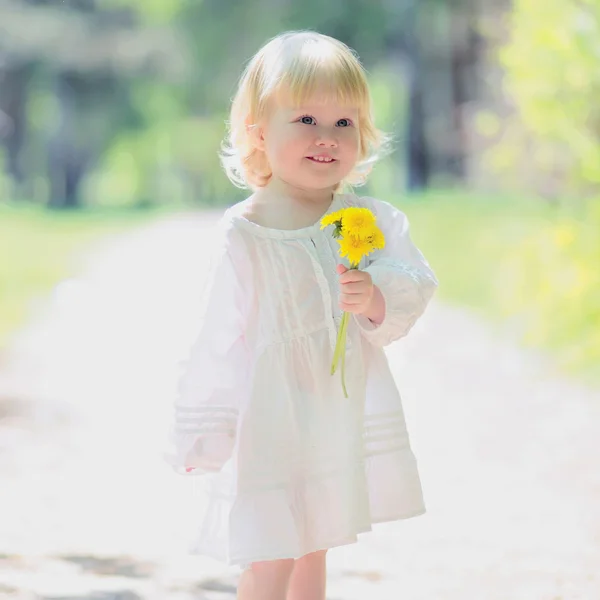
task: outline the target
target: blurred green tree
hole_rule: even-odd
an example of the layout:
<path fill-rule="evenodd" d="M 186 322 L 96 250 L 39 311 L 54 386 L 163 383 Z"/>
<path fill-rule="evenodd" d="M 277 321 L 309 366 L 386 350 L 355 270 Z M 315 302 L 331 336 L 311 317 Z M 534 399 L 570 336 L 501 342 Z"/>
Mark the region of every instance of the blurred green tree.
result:
<path fill-rule="evenodd" d="M 48 192 L 42 200 L 51 207 L 77 207 L 81 201 L 79 188 L 85 176 L 121 131 L 140 125 L 140 120 L 130 100 L 131 82 L 150 78 L 170 82 L 182 77 L 183 63 L 179 46 L 172 32 L 166 29 L 146 29 L 135 26 L 135 16 L 130 10 L 118 9 L 100 11 L 94 0 L 32 1 L 0 3 L 0 49 L 2 53 L 0 99 L 1 133 L 7 156 L 7 172 L 17 185 L 16 197 L 29 197 L 35 180 L 41 176 L 48 181 Z M 48 114 L 41 117 L 30 112 L 42 105 Z M 37 123 L 38 128 L 28 127 L 28 122 Z M 32 98 L 32 90 L 43 99 Z"/>
<path fill-rule="evenodd" d="M 573 202 L 574 198 L 597 198 L 600 191 L 600 108 L 596 100 L 600 92 L 600 3 L 596 0 L 549 0 L 542 11 L 535 0 L 515 0 L 513 11 L 509 17 L 509 38 L 498 55 L 505 70 L 505 87 L 513 106 L 513 113 L 503 122 L 497 122 L 503 138 L 491 151 L 492 164 L 510 178 L 558 202 Z"/>
<path fill-rule="evenodd" d="M 196 2 L 147 0 L 4 0 L 0 5 L 0 52 L 4 58 L 0 66 L 0 132 L 6 155 L 6 170 L 18 197 L 36 200 L 51 207 L 77 207 L 83 203 L 134 204 L 168 202 L 175 198 L 206 203 L 231 201 L 241 192 L 231 187 L 218 163 L 217 150 L 224 133 L 229 101 L 245 61 L 269 38 L 284 30 L 309 28 L 332 35 L 354 47 L 373 75 L 378 101 L 390 95 L 396 114 L 386 119 L 404 148 L 393 160 L 393 184 L 398 187 L 403 170 L 410 188 L 417 189 L 429 185 L 432 174 L 457 179 L 464 177 L 463 160 L 464 147 L 459 105 L 467 101 L 472 90 L 465 83 L 476 55 L 468 33 L 477 0 L 372 0 L 333 0 L 325 4 L 318 0 L 307 0 L 301 5 L 289 1 L 263 0 L 243 4 L 236 0 L 204 0 Z"/>

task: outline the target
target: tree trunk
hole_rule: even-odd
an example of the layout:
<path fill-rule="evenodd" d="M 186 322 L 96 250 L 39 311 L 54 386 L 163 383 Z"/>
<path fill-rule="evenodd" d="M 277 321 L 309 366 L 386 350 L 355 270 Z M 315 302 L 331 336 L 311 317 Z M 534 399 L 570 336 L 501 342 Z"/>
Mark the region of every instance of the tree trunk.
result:
<path fill-rule="evenodd" d="M 11 65 L 0 71 L 0 138 L 6 150 L 7 159 L 6 168 L 7 173 L 17 185 L 21 186 L 26 179 L 26 175 L 22 160 L 22 151 L 26 135 L 26 111 L 29 81 L 33 72 L 33 65 L 29 64 Z"/>
<path fill-rule="evenodd" d="M 428 186 L 430 175 L 430 157 L 425 128 L 424 91 L 424 69 L 417 25 L 418 19 L 418 3 L 414 0 L 406 7 L 405 48 L 408 70 L 409 104 L 408 102 L 406 148 L 407 172 L 407 185 L 409 190 L 414 191 L 423 189 Z"/>
<path fill-rule="evenodd" d="M 469 150 L 468 137 L 468 130 L 469 124 L 465 122 L 464 108 L 468 102 L 476 99 L 477 94 L 475 73 L 482 41 L 476 31 L 474 26 L 477 20 L 478 1 L 470 1 L 463 9 L 453 12 L 451 23 L 451 53 L 452 105 L 453 126 L 457 142 L 452 162 L 454 174 L 464 180 L 467 176 L 467 163 Z"/>
<path fill-rule="evenodd" d="M 56 94 L 59 110 L 59 118 L 49 143 L 49 153 L 48 151 L 50 192 L 48 204 L 49 208 L 76 208 L 80 206 L 79 188 L 86 171 L 89 160 L 89 151 L 85 144 L 78 140 L 82 130 L 76 125 L 81 118 L 81 96 L 84 92 L 85 82 L 81 75 L 62 73 L 57 75 L 56 84 Z"/>

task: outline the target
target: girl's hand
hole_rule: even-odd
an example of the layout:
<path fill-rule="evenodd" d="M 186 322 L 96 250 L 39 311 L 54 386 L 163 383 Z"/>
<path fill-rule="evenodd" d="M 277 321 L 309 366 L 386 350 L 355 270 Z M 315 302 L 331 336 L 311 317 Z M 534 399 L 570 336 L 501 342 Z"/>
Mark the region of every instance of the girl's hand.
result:
<path fill-rule="evenodd" d="M 339 278 L 341 292 L 339 305 L 342 311 L 357 314 L 361 314 L 368 318 L 375 323 L 382 323 L 385 313 L 385 303 L 379 289 L 373 284 L 371 276 L 368 272 L 355 269 L 347 269 L 343 264 L 338 264 L 336 268 Z"/>
<path fill-rule="evenodd" d="M 369 308 L 374 292 L 374 287 L 371 276 L 368 272 L 357 270 L 359 269 L 347 269 L 343 264 L 338 264 L 336 269 L 340 277 L 339 278 L 341 292 L 339 305 L 342 310 L 351 313 L 360 314 Z"/>

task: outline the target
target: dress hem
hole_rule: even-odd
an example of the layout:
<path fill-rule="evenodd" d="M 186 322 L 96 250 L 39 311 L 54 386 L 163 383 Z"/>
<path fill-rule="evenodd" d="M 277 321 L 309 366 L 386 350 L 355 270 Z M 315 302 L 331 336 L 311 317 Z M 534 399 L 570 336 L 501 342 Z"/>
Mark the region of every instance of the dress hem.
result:
<path fill-rule="evenodd" d="M 199 545 L 195 550 L 190 553 L 193 554 L 209 556 L 225 563 L 229 566 L 235 567 L 236 566 L 242 569 L 249 567 L 251 563 L 256 562 L 292 559 L 296 560 L 307 554 L 319 551 L 357 543 L 359 534 L 371 532 L 373 525 L 396 521 L 405 520 L 422 515 L 426 513 L 426 507 L 416 511 L 383 517 L 371 521 L 371 525 L 364 528 L 359 529 L 355 534 L 341 540 L 320 545 L 303 553 L 297 557 L 296 555 L 290 556 L 288 552 L 281 555 L 273 555 L 258 557 L 254 557 L 250 559 L 238 558 L 227 560 L 208 553 L 203 551 Z"/>
<path fill-rule="evenodd" d="M 273 557 L 272 556 L 268 557 L 254 558 L 250 560 L 246 559 L 239 560 L 235 559 L 228 563 L 231 566 L 238 566 L 243 569 L 250 566 L 252 562 L 270 561 L 277 560 L 287 560 L 291 559 L 296 560 L 308 554 L 341 546 L 356 543 L 358 542 L 357 534 L 369 531 L 371 530 L 369 529 L 357 532 L 355 535 L 340 541 L 328 543 L 309 550 L 298 556 L 294 555 L 294 556 L 285 555 Z"/>

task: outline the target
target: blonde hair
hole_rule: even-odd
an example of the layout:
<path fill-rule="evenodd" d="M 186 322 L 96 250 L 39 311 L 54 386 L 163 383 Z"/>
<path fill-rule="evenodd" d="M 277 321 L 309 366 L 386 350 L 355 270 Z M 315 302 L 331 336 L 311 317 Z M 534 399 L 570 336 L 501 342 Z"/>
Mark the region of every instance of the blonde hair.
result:
<path fill-rule="evenodd" d="M 265 153 L 255 148 L 252 142 L 252 126 L 259 122 L 267 113 L 271 99 L 283 95 L 297 107 L 308 100 L 317 89 L 325 94 L 325 100 L 358 107 L 359 150 L 357 163 L 347 177 L 337 185 L 336 190 L 345 185 L 362 185 L 389 139 L 387 135 L 375 127 L 372 114 L 371 99 L 365 72 L 356 54 L 342 42 L 326 35 L 307 30 L 286 32 L 273 38 L 252 57 L 241 76 L 236 94 L 233 99 L 228 124 L 228 132 L 221 149 L 220 158 L 227 175 L 235 186 L 255 190 L 266 185 L 273 175 Z"/>

